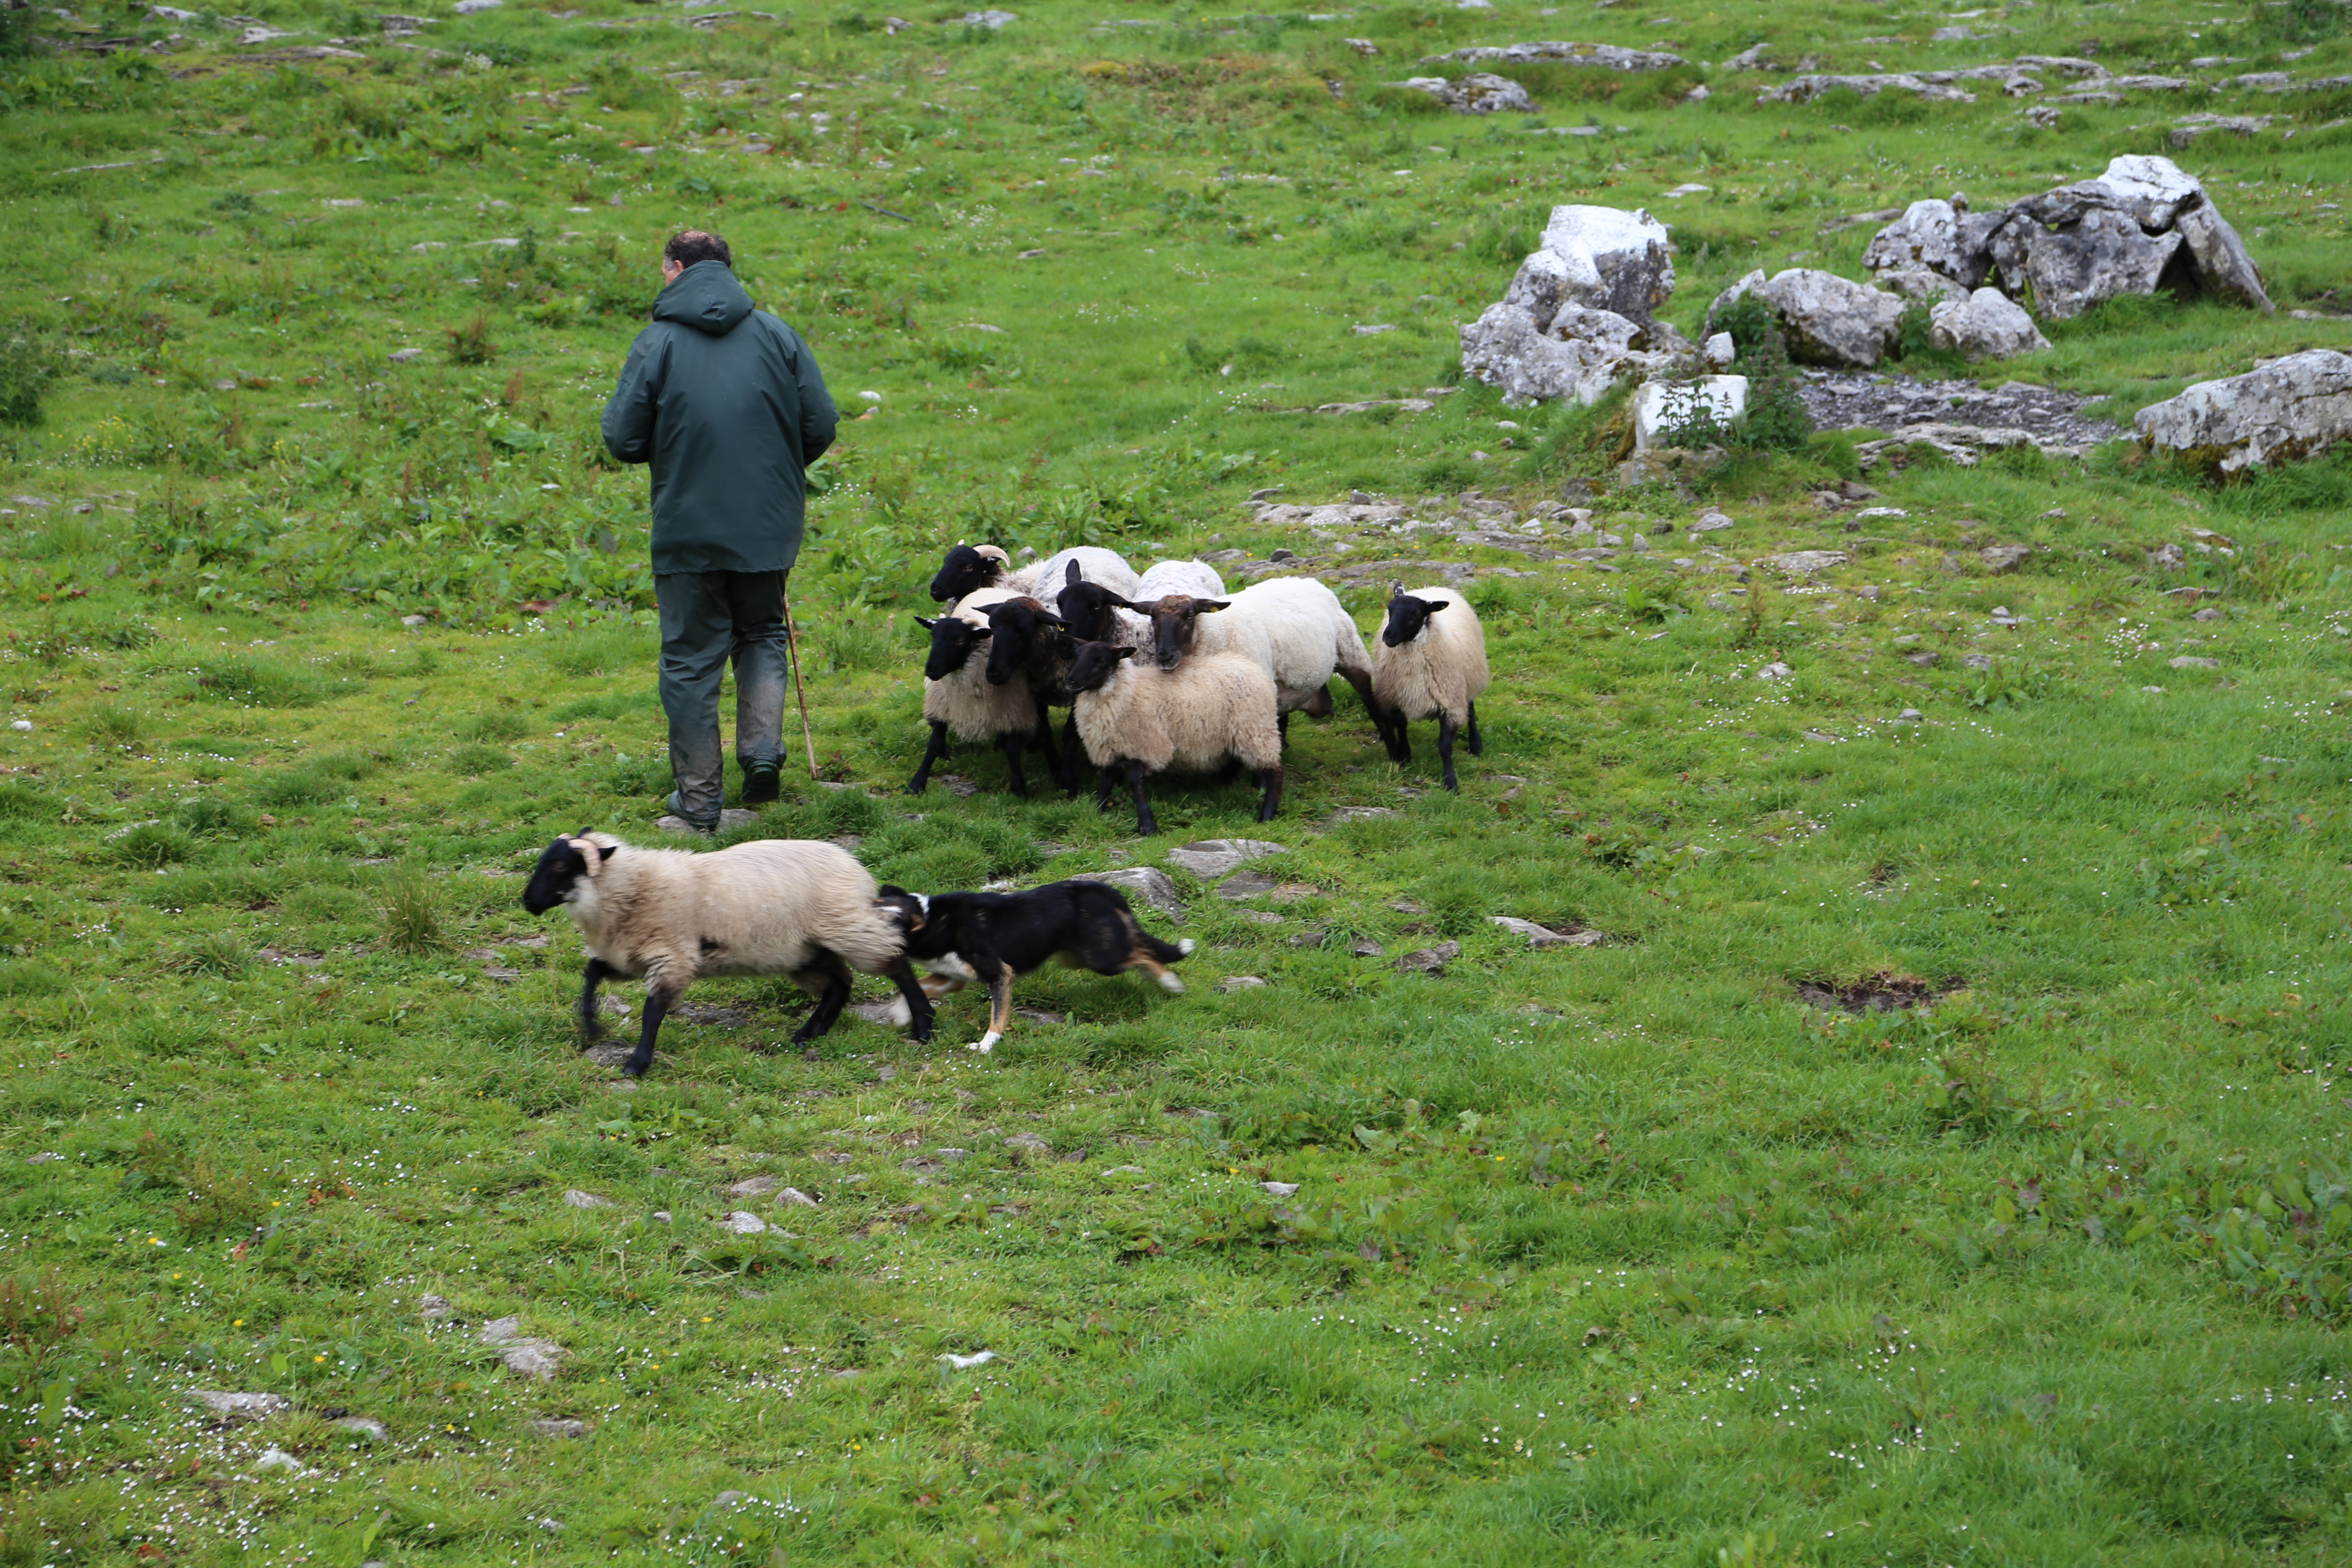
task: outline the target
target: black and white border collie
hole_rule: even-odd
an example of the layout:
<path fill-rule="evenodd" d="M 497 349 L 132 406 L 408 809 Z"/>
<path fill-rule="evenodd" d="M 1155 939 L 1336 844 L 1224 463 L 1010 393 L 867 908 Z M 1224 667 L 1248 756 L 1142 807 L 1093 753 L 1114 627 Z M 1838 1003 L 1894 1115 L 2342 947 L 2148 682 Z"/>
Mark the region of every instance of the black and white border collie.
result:
<path fill-rule="evenodd" d="M 958 892 L 924 896 L 887 884 L 879 889 L 881 905 L 895 912 L 906 930 L 906 956 L 923 974 L 921 987 L 934 1000 L 975 981 L 986 985 L 992 1000 L 989 1031 L 972 1048 L 989 1053 L 1011 1027 L 1013 979 L 1054 962 L 1109 975 L 1140 968 L 1170 992 L 1182 993 L 1184 984 L 1168 967 L 1194 951 L 1191 939 L 1171 944 L 1141 928 L 1122 891 L 1101 882 L 1070 879 L 1013 893 Z"/>

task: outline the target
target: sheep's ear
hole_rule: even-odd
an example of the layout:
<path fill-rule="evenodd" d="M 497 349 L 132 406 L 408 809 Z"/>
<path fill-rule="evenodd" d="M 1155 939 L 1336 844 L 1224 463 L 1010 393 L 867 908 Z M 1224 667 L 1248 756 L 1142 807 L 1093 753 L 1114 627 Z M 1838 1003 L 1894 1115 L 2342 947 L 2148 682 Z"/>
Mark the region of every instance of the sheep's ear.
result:
<path fill-rule="evenodd" d="M 1079 563 L 1074 560 L 1066 563 L 1066 585 L 1075 586 L 1081 583 L 1083 579 Z"/>
<path fill-rule="evenodd" d="M 616 847 L 613 846 L 596 846 L 599 851 L 599 860 L 609 860 L 614 853 Z"/>
<path fill-rule="evenodd" d="M 1446 608 L 1452 601 L 1438 599 L 1424 601 L 1424 615 L 1433 615 Z"/>
<path fill-rule="evenodd" d="M 994 628 L 992 625 L 973 627 L 971 634 L 975 639 L 992 637 Z"/>
<path fill-rule="evenodd" d="M 1231 601 L 1196 599 L 1192 602 L 1195 614 L 1202 614 L 1222 611 L 1229 607 Z"/>
<path fill-rule="evenodd" d="M 1139 650 L 1131 647 L 1119 647 L 1113 657 L 1117 659 L 1127 659 L 1134 658 Z"/>
<path fill-rule="evenodd" d="M 939 618 L 927 618 L 918 616 L 913 617 L 916 623 L 928 631 L 936 627 L 939 623 Z"/>
<path fill-rule="evenodd" d="M 1047 613 L 1037 617 L 1038 625 L 1060 628 L 1066 628 L 1068 623 L 1056 615 Z"/>

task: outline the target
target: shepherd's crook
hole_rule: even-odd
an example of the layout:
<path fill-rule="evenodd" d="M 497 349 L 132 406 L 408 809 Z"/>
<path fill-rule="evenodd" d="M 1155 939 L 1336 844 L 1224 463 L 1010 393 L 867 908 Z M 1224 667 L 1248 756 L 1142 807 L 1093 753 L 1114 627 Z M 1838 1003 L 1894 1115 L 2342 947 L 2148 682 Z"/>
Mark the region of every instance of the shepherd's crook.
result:
<path fill-rule="evenodd" d="M 817 778 L 818 771 L 805 700 L 797 660 L 797 626 L 790 606 L 788 593 L 782 598 L 787 638 L 788 658 L 790 662 L 803 724 L 804 740 L 812 779 Z"/>

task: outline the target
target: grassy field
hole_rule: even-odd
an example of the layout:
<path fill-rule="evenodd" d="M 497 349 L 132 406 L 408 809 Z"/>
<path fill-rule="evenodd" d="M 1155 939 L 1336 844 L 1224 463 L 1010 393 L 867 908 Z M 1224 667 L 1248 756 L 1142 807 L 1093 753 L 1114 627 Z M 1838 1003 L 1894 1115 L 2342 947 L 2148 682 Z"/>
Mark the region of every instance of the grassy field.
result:
<path fill-rule="evenodd" d="M 1965 188 L 1979 208 L 2153 151 L 2192 108 L 2274 118 L 2178 152 L 2249 240 L 2280 313 L 2136 299 L 2051 327 L 2049 353 L 1975 372 L 2105 396 L 2110 418 L 2271 353 L 2348 343 L 2345 91 L 2136 93 L 2035 127 L 2009 97 L 1756 101 L 1780 77 L 1707 67 L 1760 41 L 1776 65 L 1915 69 L 2092 50 L 2116 73 L 2352 72 L 2341 6 L 2042 4 L 1951 16 L 1825 1 L 1660 17 L 1626 6 L 1381 7 L 1327 17 L 1032 5 L 1001 28 L 824 5 L 768 14 L 583 0 L 404 23 L 274 0 L 255 18 L 0 12 L 0 193 L 18 255 L 0 291 L 0 1018 L 2 1561 L 16 1563 L 919 1563 L 2310 1565 L 2352 1561 L 2352 1162 L 2347 1162 L 2352 465 L 2338 456 L 2223 490 L 2114 447 L 1873 468 L 1878 515 L 1821 511 L 1811 492 L 1860 477 L 1851 437 L 1732 458 L 1683 489 L 1608 488 L 1613 416 L 1507 408 L 1459 375 L 1454 329 L 1497 296 L 1558 201 L 1647 206 L 1675 225 L 1680 327 L 1751 266 L 1858 268 L 1871 211 Z M 1234 900 L 1181 871 L 1191 994 L 1056 970 L 1019 988 L 1030 1018 L 983 1060 L 984 998 L 950 1001 L 930 1047 L 863 1021 L 795 1052 L 799 994 L 757 982 L 699 984 L 642 1085 L 582 1056 L 568 1022 L 577 938 L 520 910 L 521 873 L 558 829 L 649 838 L 666 789 L 641 475 L 604 467 L 593 421 L 656 283 L 659 240 L 689 223 L 725 234 L 756 297 L 807 334 L 847 411 L 796 578 L 821 769 L 737 837 L 843 837 L 880 877 L 929 891 L 1150 864 L 1194 837 L 1272 837 L 1271 892 Z M 1285 813 L 1261 828 L 1246 784 L 1160 789 L 1160 837 L 1051 791 L 1021 804 L 978 747 L 913 801 L 926 579 L 955 540 L 1366 562 L 1465 565 L 1497 674 L 1458 798 L 1384 756 L 1357 703 L 1294 727 Z M 1433 523 L 1475 499 L 1526 513 L 1567 488 L 1653 551 L 1578 564 L 1414 534 L 1284 531 L 1242 504 L 1389 496 Z M 1675 72 L 1523 69 L 1541 114 L 1452 117 L 1391 86 L 1441 49 L 1553 37 L 1673 49 Z M 1532 951 L 1491 915 L 1602 933 L 1601 944 Z M 562 1348 L 545 1382 L 501 1366 L 502 1331 Z M 218 1421 L 195 1391 L 279 1395 L 266 1420 Z M 1810 576 L 1745 564 L 1791 549 L 1848 556 Z M 1437 387 L 1431 412 L 1313 413 Z M 1706 556 L 1683 530 L 1709 503 L 1735 519 Z M 1387 568 L 1346 589 L 1370 626 Z M 1394 962 L 1455 941 L 1443 974 Z M 1848 1012 L 1871 991 L 1934 1005 Z"/>

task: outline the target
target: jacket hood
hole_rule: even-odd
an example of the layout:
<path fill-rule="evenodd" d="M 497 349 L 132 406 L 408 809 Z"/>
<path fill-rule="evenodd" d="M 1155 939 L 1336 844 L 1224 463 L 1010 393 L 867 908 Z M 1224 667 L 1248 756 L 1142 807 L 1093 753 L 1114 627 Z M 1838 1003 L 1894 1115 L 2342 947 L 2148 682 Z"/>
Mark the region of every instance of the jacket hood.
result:
<path fill-rule="evenodd" d="M 708 259 L 690 266 L 662 289 L 652 310 L 652 319 L 690 326 L 713 336 L 725 336 L 754 310 L 753 302 L 725 263 Z"/>

